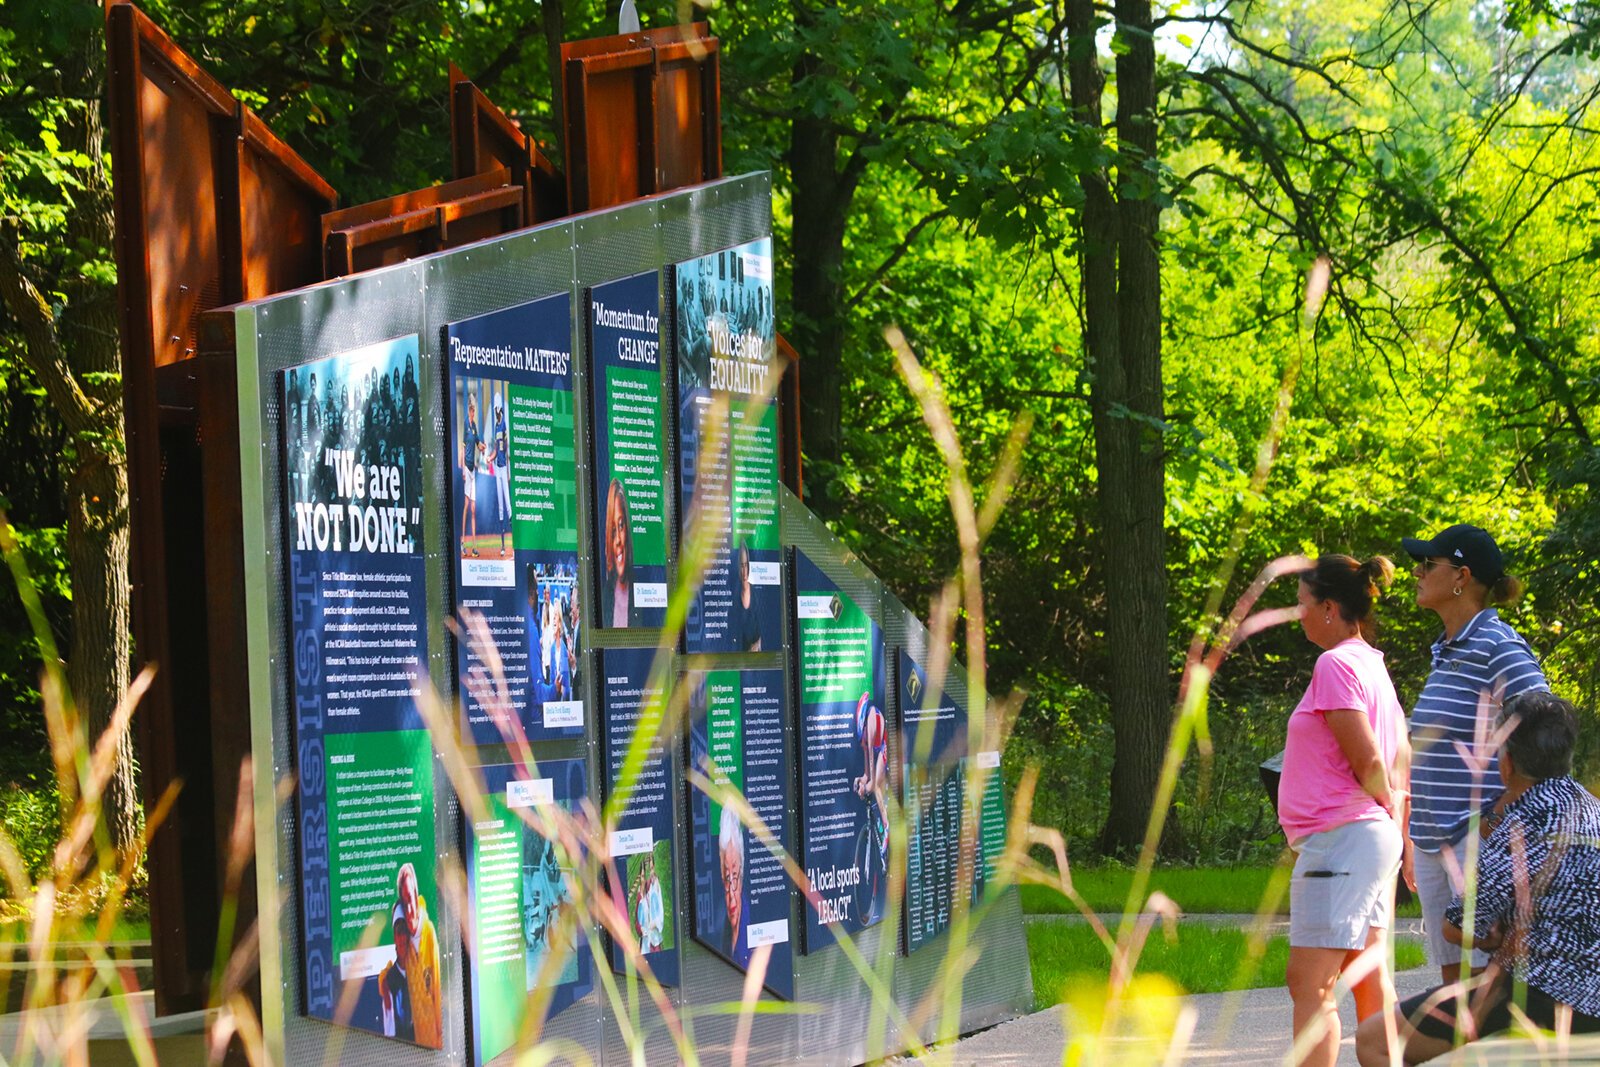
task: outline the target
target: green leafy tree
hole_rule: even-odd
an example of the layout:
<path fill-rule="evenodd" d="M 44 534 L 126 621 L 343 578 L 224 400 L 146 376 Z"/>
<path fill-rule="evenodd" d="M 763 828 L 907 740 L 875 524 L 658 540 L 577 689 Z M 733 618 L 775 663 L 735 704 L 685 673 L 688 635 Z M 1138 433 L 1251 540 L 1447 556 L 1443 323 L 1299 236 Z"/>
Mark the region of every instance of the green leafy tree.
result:
<path fill-rule="evenodd" d="M 0 181 L 0 295 L 17 358 L 26 365 L 65 428 L 66 555 L 71 579 L 73 611 L 66 675 L 76 704 L 94 737 L 105 728 L 128 683 L 131 658 L 128 575 L 128 490 L 124 450 L 115 276 L 111 261 L 112 209 L 109 163 L 104 140 L 104 55 L 98 3 L 55 4 L 48 11 L 8 0 L 0 27 Z M 104 802 L 113 842 L 122 849 L 134 842 L 140 822 L 131 738 L 125 734 Z"/>

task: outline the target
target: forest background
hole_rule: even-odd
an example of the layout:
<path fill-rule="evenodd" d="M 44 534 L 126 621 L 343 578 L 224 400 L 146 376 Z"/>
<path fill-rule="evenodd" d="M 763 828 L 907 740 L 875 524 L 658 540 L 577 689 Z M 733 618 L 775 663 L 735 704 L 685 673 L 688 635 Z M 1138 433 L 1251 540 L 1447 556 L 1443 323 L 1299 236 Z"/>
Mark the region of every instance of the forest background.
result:
<path fill-rule="evenodd" d="M 960 558 L 940 461 L 882 333 L 894 323 L 941 382 L 974 471 L 990 472 L 1020 419 L 1032 418 L 1015 491 L 984 547 L 991 690 L 1028 692 L 1006 758 L 1008 783 L 1031 761 L 1042 768 L 1034 821 L 1063 829 L 1077 855 L 1125 851 L 1141 838 L 1189 639 L 1271 558 L 1290 553 L 1391 554 L 1403 572 L 1381 607 L 1380 645 L 1408 706 L 1424 678 L 1437 619 L 1415 607 L 1399 540 L 1464 520 L 1493 530 L 1531 594 L 1504 613 L 1537 650 L 1557 690 L 1591 709 L 1600 686 L 1600 514 L 1590 489 L 1600 470 L 1591 424 L 1600 416 L 1600 126 L 1595 117 L 1600 20 L 1588 2 L 1177 3 L 1008 0 L 677 4 L 641 3 L 645 26 L 703 17 L 722 40 L 724 168 L 773 171 L 781 329 L 801 352 L 807 499 L 908 604 L 924 611 Z M 73 590 L 70 518 L 93 493 L 86 471 L 120 461 L 120 405 L 102 317 L 115 277 L 105 229 L 84 223 L 107 203 L 109 162 L 87 119 L 103 105 L 102 9 L 90 0 L 0 0 L 0 492 L 63 650 L 104 605 Z M 145 10 L 315 166 L 350 205 L 448 176 L 447 63 L 454 62 L 546 144 L 556 144 L 551 42 L 611 32 L 615 5 L 450 0 L 150 0 Z M 1255 766 L 1276 751 L 1316 651 L 1291 627 L 1253 637 L 1220 673 L 1208 713 L 1215 758 L 1186 764 L 1166 849 L 1172 859 L 1220 864 L 1273 856 L 1282 845 Z M 38 654 L 15 588 L 0 603 L 0 817 L 42 865 L 57 808 L 37 689 Z M 1331 261 L 1329 297 L 1309 327 L 1301 318 L 1306 271 L 1319 255 Z M 126 484 L 95 504 L 100 531 L 126 523 Z M 1600 772 L 1592 720 L 1581 773 Z M 1260 490 L 1251 483 L 1264 449 L 1276 462 Z M 1268 600 L 1293 602 L 1286 582 Z"/>

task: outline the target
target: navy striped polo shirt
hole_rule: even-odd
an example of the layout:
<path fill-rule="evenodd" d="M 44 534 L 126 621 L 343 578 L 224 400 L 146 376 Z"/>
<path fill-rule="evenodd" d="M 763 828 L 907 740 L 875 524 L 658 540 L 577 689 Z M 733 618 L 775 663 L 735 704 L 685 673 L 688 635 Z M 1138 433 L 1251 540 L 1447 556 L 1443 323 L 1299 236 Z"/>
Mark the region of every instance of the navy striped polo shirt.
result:
<path fill-rule="evenodd" d="M 1410 735 L 1412 750 L 1410 835 L 1415 846 L 1431 853 L 1465 835 L 1471 809 L 1497 797 L 1503 790 L 1491 737 L 1502 702 L 1526 690 L 1548 690 L 1548 684 L 1528 644 L 1489 607 L 1473 617 L 1451 641 L 1442 636 L 1432 644 L 1432 668 L 1411 715 Z M 1488 761 L 1480 772 L 1469 765 L 1456 742 Z M 1479 735 L 1480 701 L 1487 695 L 1481 739 Z"/>

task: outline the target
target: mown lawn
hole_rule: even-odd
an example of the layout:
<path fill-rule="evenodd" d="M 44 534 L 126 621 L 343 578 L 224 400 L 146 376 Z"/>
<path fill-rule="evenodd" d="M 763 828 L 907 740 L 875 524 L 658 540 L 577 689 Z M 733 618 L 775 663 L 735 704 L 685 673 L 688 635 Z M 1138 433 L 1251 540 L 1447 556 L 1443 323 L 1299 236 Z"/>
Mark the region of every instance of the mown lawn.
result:
<path fill-rule="evenodd" d="M 131 919 L 119 918 L 114 925 L 110 941 L 147 941 L 151 939 L 151 927 L 148 918 Z M 96 940 L 96 919 L 92 916 L 82 921 L 57 928 L 56 942 L 85 941 Z M 20 921 L 0 923 L 0 943 L 12 943 L 25 941 L 31 936 L 32 928 L 30 922 Z"/>
<path fill-rule="evenodd" d="M 1187 914 L 1254 913 L 1265 895 L 1273 871 L 1272 867 L 1204 868 L 1173 868 L 1158 868 L 1152 872 L 1149 889 L 1164 892 Z M 1122 912 L 1133 877 L 1132 869 L 1118 866 L 1073 869 L 1073 885 L 1095 912 Z M 1077 913 L 1077 908 L 1057 889 L 1033 885 L 1020 887 L 1023 911 L 1036 914 Z M 1414 899 L 1400 906 L 1397 913 L 1403 917 L 1416 917 L 1421 913 Z M 1288 905 L 1286 892 L 1279 906 L 1279 913 L 1287 914 Z"/>
<path fill-rule="evenodd" d="M 1248 937 L 1244 931 L 1201 923 L 1180 923 L 1175 941 L 1170 944 L 1159 929 L 1153 930 L 1136 965 L 1136 972 L 1164 974 L 1189 993 L 1204 993 L 1284 985 L 1288 953 L 1287 939 L 1282 936 L 1270 938 L 1259 961 L 1248 959 Z M 1060 1003 L 1068 980 L 1080 974 L 1102 979 L 1109 975 L 1111 957 L 1088 925 L 1080 922 L 1029 922 L 1026 930 L 1033 975 L 1036 1010 Z M 1395 945 L 1396 969 L 1404 970 L 1422 965 L 1426 959 L 1421 942 L 1403 937 Z"/>

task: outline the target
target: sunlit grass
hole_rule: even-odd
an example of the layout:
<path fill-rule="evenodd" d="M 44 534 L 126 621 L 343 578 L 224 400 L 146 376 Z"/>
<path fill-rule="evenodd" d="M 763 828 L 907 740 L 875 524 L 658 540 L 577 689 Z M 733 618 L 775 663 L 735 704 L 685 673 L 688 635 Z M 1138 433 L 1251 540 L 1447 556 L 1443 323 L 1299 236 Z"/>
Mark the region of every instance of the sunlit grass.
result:
<path fill-rule="evenodd" d="M 1189 994 L 1284 986 L 1289 947 L 1286 937 L 1271 937 L 1258 964 L 1241 966 L 1248 956 L 1248 933 L 1242 930 L 1201 923 L 1180 923 L 1175 941 L 1170 942 L 1159 932 L 1152 932 L 1137 963 L 1137 973 L 1164 974 Z M 1110 975 L 1110 956 L 1088 924 L 1072 922 L 1029 922 L 1027 932 L 1037 1010 L 1060 1003 L 1070 978 L 1084 974 L 1103 981 Z M 1421 941 L 1401 937 L 1395 947 L 1397 971 L 1420 966 L 1426 961 Z"/>
<path fill-rule="evenodd" d="M 102 940 L 102 936 L 96 929 L 97 917 L 91 916 L 80 919 L 59 919 L 55 937 L 58 942 L 84 942 Z M 103 939 L 112 942 L 151 941 L 151 926 L 149 920 L 119 916 L 112 925 L 109 937 Z M 25 921 L 0 922 L 0 944 L 13 944 L 27 941 L 32 933 L 30 924 Z"/>
<path fill-rule="evenodd" d="M 1188 867 L 1157 868 L 1151 872 L 1149 889 L 1164 893 L 1186 914 L 1253 914 L 1266 895 L 1272 866 L 1253 867 Z M 1120 912 L 1126 902 L 1135 871 L 1123 866 L 1073 867 L 1072 882 L 1092 911 L 1107 913 Z M 1034 914 L 1078 914 L 1078 909 L 1057 887 L 1042 885 L 1024 885 L 1020 888 L 1023 911 Z M 1414 899 L 1398 906 L 1399 917 L 1420 917 L 1420 908 Z M 1278 911 L 1287 915 L 1288 904 L 1284 899 Z"/>

